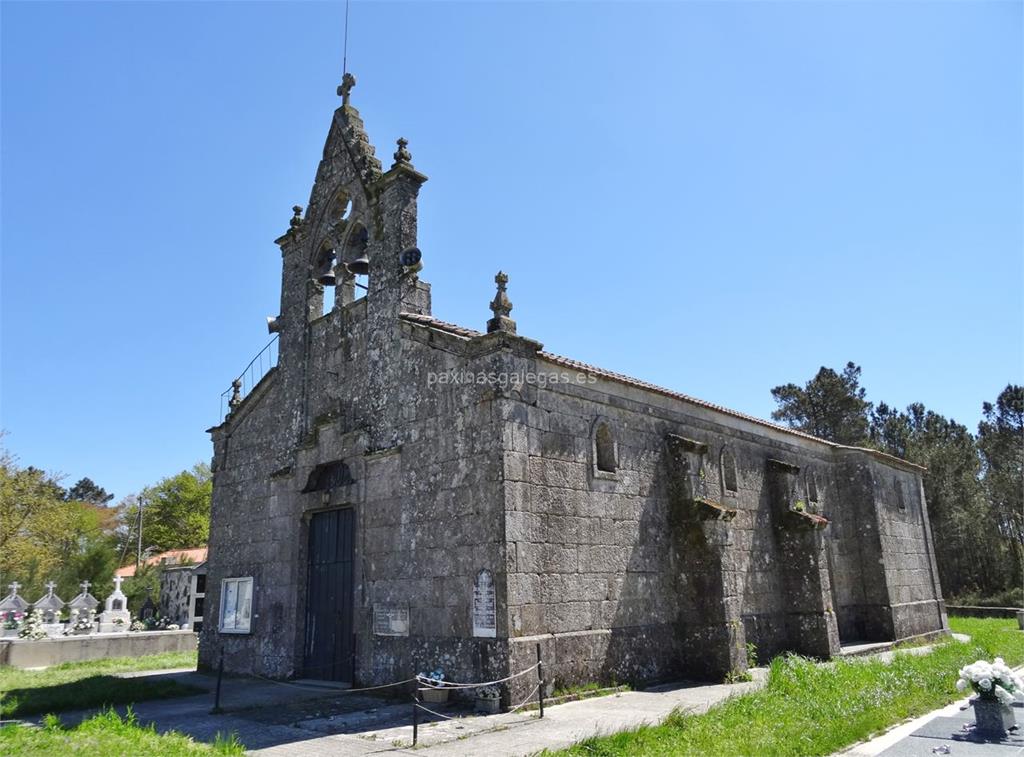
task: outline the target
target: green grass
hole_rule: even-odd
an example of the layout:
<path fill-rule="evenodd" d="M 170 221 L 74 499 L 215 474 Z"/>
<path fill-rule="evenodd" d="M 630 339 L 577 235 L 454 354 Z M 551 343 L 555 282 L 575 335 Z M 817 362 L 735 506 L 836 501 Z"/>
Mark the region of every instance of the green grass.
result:
<path fill-rule="evenodd" d="M 952 630 L 972 636 L 970 643 L 944 642 L 928 655 L 898 654 L 890 665 L 871 659 L 838 660 L 826 666 L 796 656 L 773 659 L 766 688 L 730 699 L 702 715 L 672 714 L 662 725 L 586 740 L 559 754 L 578 756 L 719 754 L 723 755 L 825 755 L 880 732 L 905 718 L 921 715 L 963 697 L 955 690 L 956 671 L 969 662 L 1001 656 L 1011 665 L 1024 664 L 1024 634 L 1017 629 L 1016 621 L 1002 619 L 950 618 Z"/>
<path fill-rule="evenodd" d="M 126 672 L 191 667 L 196 666 L 196 652 L 169 653 L 131 658 L 117 658 L 64 664 L 37 671 L 22 670 L 5 666 L 0 668 L 0 717 L 58 712 L 66 710 L 130 703 L 141 700 L 171 697 L 199 693 L 201 689 L 171 681 L 156 681 L 134 678 L 118 678 L 113 674 Z"/>
<path fill-rule="evenodd" d="M 106 711 L 87 720 L 73 728 L 64 728 L 56 717 L 48 716 L 42 728 L 33 728 L 20 725 L 11 725 L 0 728 L 0 754 L 16 754 L 22 757 L 50 757 L 54 755 L 71 754 L 113 756 L 159 755 L 163 757 L 189 757 L 219 754 L 226 755 L 243 755 L 244 749 L 233 736 L 223 737 L 219 736 L 213 745 L 198 743 L 186 736 L 175 732 L 160 735 L 151 727 L 139 726 L 130 710 L 124 718 L 112 711 Z"/>

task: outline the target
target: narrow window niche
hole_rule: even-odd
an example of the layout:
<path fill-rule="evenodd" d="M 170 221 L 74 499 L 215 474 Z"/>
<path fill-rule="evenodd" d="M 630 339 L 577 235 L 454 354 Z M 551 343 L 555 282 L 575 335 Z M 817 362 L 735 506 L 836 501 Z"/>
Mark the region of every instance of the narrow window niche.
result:
<path fill-rule="evenodd" d="M 815 474 L 813 471 L 806 471 L 806 489 L 808 502 L 813 503 L 817 503 L 819 499 L 817 482 Z"/>
<path fill-rule="evenodd" d="M 594 473 L 596 477 L 605 478 L 615 478 L 618 466 L 618 448 L 610 425 L 607 420 L 599 418 L 595 423 L 593 433 L 593 447 Z"/>
<path fill-rule="evenodd" d="M 902 511 L 906 510 L 906 505 L 902 483 L 899 479 L 894 477 L 895 500 L 898 509 Z"/>
<path fill-rule="evenodd" d="M 735 495 L 738 491 L 738 482 L 737 469 L 735 457 L 732 451 L 729 447 L 724 447 L 721 453 L 720 459 L 721 477 L 724 494 L 731 495 Z"/>
<path fill-rule="evenodd" d="M 341 191 L 336 194 L 330 212 L 332 221 L 335 225 L 342 224 L 347 221 L 351 213 L 352 207 L 352 203 L 345 192 Z"/>

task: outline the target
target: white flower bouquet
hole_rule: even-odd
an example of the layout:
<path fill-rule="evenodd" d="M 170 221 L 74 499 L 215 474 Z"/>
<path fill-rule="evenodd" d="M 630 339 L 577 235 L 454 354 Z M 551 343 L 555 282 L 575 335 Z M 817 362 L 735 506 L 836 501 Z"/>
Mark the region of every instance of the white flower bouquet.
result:
<path fill-rule="evenodd" d="M 95 620 L 95 614 L 93 610 L 88 610 L 84 613 L 80 613 L 78 609 L 72 609 L 68 628 L 65 632 L 65 636 L 75 632 L 81 632 L 85 633 L 94 630 Z"/>
<path fill-rule="evenodd" d="M 34 640 L 44 639 L 48 636 L 47 632 L 43 626 L 44 620 L 42 611 L 38 609 L 33 609 L 23 623 L 18 634 L 20 638 Z"/>
<path fill-rule="evenodd" d="M 1024 698 L 1024 681 L 1009 668 L 1001 658 L 997 657 L 992 663 L 980 660 L 961 669 L 955 687 L 960 691 L 966 691 L 969 687 L 983 699 L 997 700 L 1008 707 L 1017 698 Z"/>

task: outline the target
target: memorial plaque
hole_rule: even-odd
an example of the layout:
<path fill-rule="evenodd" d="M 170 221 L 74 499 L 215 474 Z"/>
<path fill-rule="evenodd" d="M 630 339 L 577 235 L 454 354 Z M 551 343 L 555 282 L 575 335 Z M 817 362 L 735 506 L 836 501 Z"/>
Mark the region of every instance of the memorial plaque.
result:
<path fill-rule="evenodd" d="M 408 607 L 404 607 L 374 604 L 373 624 L 374 634 L 382 636 L 409 636 L 409 612 Z"/>
<path fill-rule="evenodd" d="M 492 575 L 490 571 L 484 569 L 479 571 L 474 582 L 472 611 L 473 633 L 474 637 L 496 637 L 496 606 L 495 589 Z"/>

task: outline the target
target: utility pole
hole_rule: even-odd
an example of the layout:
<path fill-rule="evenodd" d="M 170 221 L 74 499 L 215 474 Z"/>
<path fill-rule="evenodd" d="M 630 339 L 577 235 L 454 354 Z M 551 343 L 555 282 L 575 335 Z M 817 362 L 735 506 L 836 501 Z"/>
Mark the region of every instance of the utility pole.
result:
<path fill-rule="evenodd" d="M 137 548 L 136 571 L 139 570 L 142 558 L 142 527 L 143 501 L 141 497 L 139 497 L 137 502 L 138 506 L 137 539 Z"/>

